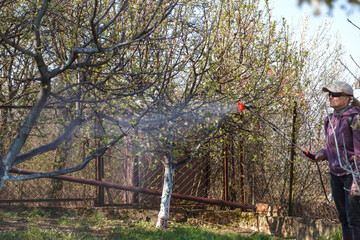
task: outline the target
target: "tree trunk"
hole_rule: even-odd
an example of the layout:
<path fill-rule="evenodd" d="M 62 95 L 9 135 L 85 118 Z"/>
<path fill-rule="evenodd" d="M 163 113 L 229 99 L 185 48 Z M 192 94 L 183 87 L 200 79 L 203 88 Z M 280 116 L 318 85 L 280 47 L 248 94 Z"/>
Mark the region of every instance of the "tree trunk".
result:
<path fill-rule="evenodd" d="M 38 100 L 31 109 L 29 113 L 25 119 L 23 124 L 19 130 L 17 136 L 11 145 L 11 146 L 3 158 L 0 159 L 0 191 L 4 184 L 8 179 L 8 172 L 13 166 L 14 161 L 16 157 L 20 152 L 26 141 L 33 127 L 45 105 L 47 100 L 50 95 L 51 91 L 50 79 L 46 78 L 47 79 L 42 79 L 42 87 L 38 95 Z"/>
<path fill-rule="evenodd" d="M 167 228 L 168 226 L 169 215 L 170 209 L 170 203 L 173 184 L 174 172 L 175 168 L 171 161 L 168 161 L 171 163 L 165 164 L 164 180 L 163 187 L 163 188 L 160 206 L 160 211 L 158 215 L 158 219 L 156 224 L 156 228 Z"/>
<path fill-rule="evenodd" d="M 290 181 L 289 192 L 289 203 L 288 216 L 293 216 L 293 193 L 295 178 L 295 153 L 296 135 L 296 131 L 297 111 L 297 105 L 295 101 L 294 103 L 293 117 L 292 134 L 292 142 L 293 144 L 291 145 L 290 166 L 290 178 L 289 183 Z"/>

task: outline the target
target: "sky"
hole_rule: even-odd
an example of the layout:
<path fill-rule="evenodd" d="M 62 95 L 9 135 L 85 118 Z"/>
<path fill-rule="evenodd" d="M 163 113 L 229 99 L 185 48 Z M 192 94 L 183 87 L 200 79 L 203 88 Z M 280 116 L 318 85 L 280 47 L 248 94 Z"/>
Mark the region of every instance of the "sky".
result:
<path fill-rule="evenodd" d="M 311 12 L 311 21 L 319 25 L 325 16 L 329 17 L 332 21 L 331 34 L 338 34 L 346 51 L 345 60 L 352 72 L 360 72 L 351 59 L 350 54 L 360 66 L 360 29 L 358 29 L 350 23 L 349 23 L 347 19 L 351 20 L 355 24 L 360 28 L 360 8 L 352 7 L 353 11 L 349 13 L 349 12 L 341 8 L 341 4 L 346 3 L 348 0 L 338 0 L 330 14 L 329 9 L 324 3 L 320 7 L 320 15 L 316 16 L 312 13 L 314 12 L 312 6 L 307 3 L 303 3 L 300 7 L 298 4 L 298 0 L 269 0 L 270 5 L 273 9 L 273 17 L 276 19 L 280 19 L 284 17 L 291 28 L 299 25 L 305 12 Z M 360 94 L 360 90 L 356 90 L 356 95 Z"/>

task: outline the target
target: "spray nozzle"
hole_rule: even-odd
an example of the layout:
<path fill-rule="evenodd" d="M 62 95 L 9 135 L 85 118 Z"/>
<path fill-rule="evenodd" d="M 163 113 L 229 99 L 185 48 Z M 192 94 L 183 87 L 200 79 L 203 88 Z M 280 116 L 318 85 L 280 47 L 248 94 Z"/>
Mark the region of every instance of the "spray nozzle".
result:
<path fill-rule="evenodd" d="M 242 112 L 245 108 L 244 104 L 239 102 L 238 105 L 238 111 L 241 112 Z"/>

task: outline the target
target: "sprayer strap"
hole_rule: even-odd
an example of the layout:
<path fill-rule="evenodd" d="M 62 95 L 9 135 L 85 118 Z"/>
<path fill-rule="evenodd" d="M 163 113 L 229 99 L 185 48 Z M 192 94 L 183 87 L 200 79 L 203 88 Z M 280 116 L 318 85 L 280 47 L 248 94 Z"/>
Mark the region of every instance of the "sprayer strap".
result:
<path fill-rule="evenodd" d="M 352 131 L 351 124 L 355 115 L 357 115 L 357 113 L 353 113 L 349 115 L 348 115 L 346 119 L 348 125 L 351 131 L 352 134 Z M 331 120 L 333 116 L 333 113 L 329 114 L 329 117 L 326 118 L 325 121 L 325 131 L 328 127 L 329 119 Z"/>

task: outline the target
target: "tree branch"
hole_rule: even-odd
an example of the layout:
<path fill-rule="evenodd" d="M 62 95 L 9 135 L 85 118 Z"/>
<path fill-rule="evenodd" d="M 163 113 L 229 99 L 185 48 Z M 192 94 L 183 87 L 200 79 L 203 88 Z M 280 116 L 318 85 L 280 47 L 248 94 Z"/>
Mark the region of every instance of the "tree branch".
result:
<path fill-rule="evenodd" d="M 76 119 L 72 122 L 70 124 L 64 132 L 56 139 L 52 142 L 50 143 L 34 149 L 26 153 L 22 154 L 17 157 L 16 158 L 13 163 L 12 166 L 13 167 L 23 162 L 32 158 L 33 157 L 49 151 L 54 150 L 61 144 L 70 136 L 71 136 L 78 126 L 80 126 L 85 120 L 86 119 L 82 119 L 78 118 L 79 119 Z"/>
<path fill-rule="evenodd" d="M 102 48 L 98 40 L 98 36 L 96 28 L 96 24 L 94 22 L 97 12 L 98 2 L 98 0 L 94 0 L 95 2 L 93 10 L 93 13 L 90 22 L 91 30 L 93 37 L 94 42 L 97 48 L 100 52 L 102 52 Z"/>
<path fill-rule="evenodd" d="M 347 19 L 347 21 L 357 28 L 359 31 L 360 29 L 360 27 L 355 24 L 349 19 Z"/>
<path fill-rule="evenodd" d="M 19 45 L 12 41 L 10 41 L 0 30 L 0 38 L 15 49 L 21 52 L 26 55 L 33 57 L 35 57 L 35 53 L 34 53 L 31 51 L 23 48 Z"/>
<path fill-rule="evenodd" d="M 50 172 L 43 172 L 38 174 L 34 174 L 26 176 L 9 176 L 4 180 L 11 181 L 21 181 L 34 179 L 39 178 L 51 177 L 59 175 L 66 174 L 82 170 L 91 160 L 97 157 L 104 155 L 107 150 L 121 139 L 127 135 L 131 130 L 135 128 L 140 121 L 147 113 L 150 110 L 151 106 L 149 106 L 149 108 L 144 111 L 135 121 L 135 123 L 129 126 L 126 131 L 122 132 L 120 135 L 108 143 L 96 149 L 94 153 L 84 159 L 81 164 L 78 165 L 74 167 L 59 170 Z M 8 170 L 11 168 L 7 169 Z"/>
<path fill-rule="evenodd" d="M 47 82 L 42 88 L 39 94 L 39 98 L 37 103 L 31 109 L 29 114 L 26 118 L 23 125 L 19 130 L 16 138 L 12 144 L 5 157 L 3 161 L 6 171 L 10 169 L 15 159 L 18 155 L 30 133 L 30 132 L 44 107 L 49 96 L 51 91 L 50 82 Z"/>

